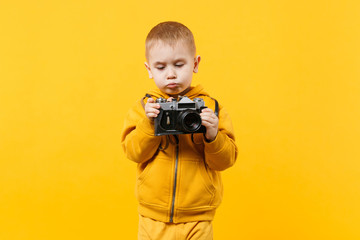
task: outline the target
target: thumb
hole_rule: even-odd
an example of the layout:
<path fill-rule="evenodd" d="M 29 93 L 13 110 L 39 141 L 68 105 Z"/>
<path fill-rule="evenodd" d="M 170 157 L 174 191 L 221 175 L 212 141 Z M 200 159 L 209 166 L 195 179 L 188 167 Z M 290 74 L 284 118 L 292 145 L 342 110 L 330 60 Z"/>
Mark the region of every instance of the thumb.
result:
<path fill-rule="evenodd" d="M 156 101 L 152 98 L 148 98 L 147 102 L 150 103 L 154 103 Z"/>

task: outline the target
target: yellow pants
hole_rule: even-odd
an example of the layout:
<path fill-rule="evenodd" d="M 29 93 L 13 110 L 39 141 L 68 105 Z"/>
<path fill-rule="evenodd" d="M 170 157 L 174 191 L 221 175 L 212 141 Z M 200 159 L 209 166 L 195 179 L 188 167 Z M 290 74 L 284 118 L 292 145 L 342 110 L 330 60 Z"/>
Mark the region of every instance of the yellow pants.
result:
<path fill-rule="evenodd" d="M 144 217 L 140 215 L 139 219 L 138 240 L 213 240 L 213 230 L 211 221 L 203 221 L 195 222 L 179 223 L 176 224 L 172 223 L 167 223 L 156 221 L 152 219 Z"/>

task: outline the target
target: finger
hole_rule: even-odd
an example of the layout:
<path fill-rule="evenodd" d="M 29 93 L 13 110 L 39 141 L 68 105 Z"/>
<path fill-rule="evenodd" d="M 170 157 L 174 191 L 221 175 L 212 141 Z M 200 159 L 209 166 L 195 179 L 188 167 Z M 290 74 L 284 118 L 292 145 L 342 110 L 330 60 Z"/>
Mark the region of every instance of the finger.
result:
<path fill-rule="evenodd" d="M 202 116 L 201 118 L 203 123 L 205 124 L 209 124 L 215 126 L 218 124 L 218 120 L 217 117 L 206 116 Z"/>
<path fill-rule="evenodd" d="M 159 109 L 160 108 L 160 104 L 156 103 L 152 103 L 148 102 L 147 104 L 146 102 L 145 108 L 154 108 Z"/>
<path fill-rule="evenodd" d="M 203 108 L 202 111 L 202 113 L 209 112 L 210 113 L 214 113 L 212 109 L 208 108 Z"/>
<path fill-rule="evenodd" d="M 209 125 L 214 126 L 216 125 L 216 121 L 214 121 L 210 119 L 202 119 L 202 125 L 211 126 Z"/>
<path fill-rule="evenodd" d="M 202 115 L 214 115 L 215 116 L 214 112 L 212 111 L 203 111 L 199 114 Z"/>
<path fill-rule="evenodd" d="M 215 126 L 213 126 L 208 124 L 204 124 L 202 125 L 206 128 L 206 132 L 208 132 L 208 133 L 213 131 L 217 131 L 219 129 Z"/>
<path fill-rule="evenodd" d="M 159 114 L 153 113 L 147 113 L 146 116 L 150 118 L 156 118 L 158 115 Z"/>
<path fill-rule="evenodd" d="M 210 113 L 206 112 L 205 113 L 201 113 L 200 115 L 202 119 L 204 118 L 208 118 L 211 119 L 209 118 L 216 120 L 217 118 L 217 117 L 214 113 Z"/>
<path fill-rule="evenodd" d="M 159 114 L 160 112 L 158 109 L 154 108 L 148 108 L 145 110 L 146 114 L 150 113 Z"/>
<path fill-rule="evenodd" d="M 152 98 L 148 98 L 147 101 L 147 103 L 154 103 L 156 101 Z"/>
<path fill-rule="evenodd" d="M 206 127 L 216 127 L 216 123 L 208 121 L 202 121 L 202 125 L 204 125 Z"/>
<path fill-rule="evenodd" d="M 156 103 L 149 103 L 147 107 L 148 108 L 152 108 L 159 109 L 160 107 L 160 105 Z"/>
<path fill-rule="evenodd" d="M 146 111 L 145 114 L 149 117 L 157 117 L 159 113 L 160 112 L 156 109 L 150 109 Z"/>
<path fill-rule="evenodd" d="M 204 121 L 214 121 L 217 119 L 212 116 L 207 115 L 203 115 L 202 117 L 201 115 L 201 119 Z"/>

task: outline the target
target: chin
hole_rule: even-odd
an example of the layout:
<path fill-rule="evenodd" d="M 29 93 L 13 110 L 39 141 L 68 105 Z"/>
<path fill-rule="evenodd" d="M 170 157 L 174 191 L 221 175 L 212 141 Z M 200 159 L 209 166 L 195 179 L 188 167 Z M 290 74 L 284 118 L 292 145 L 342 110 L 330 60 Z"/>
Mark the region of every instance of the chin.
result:
<path fill-rule="evenodd" d="M 179 91 L 178 89 L 171 90 L 173 89 L 165 89 L 165 93 L 167 93 L 169 95 L 177 95 L 181 93 L 183 91 Z"/>

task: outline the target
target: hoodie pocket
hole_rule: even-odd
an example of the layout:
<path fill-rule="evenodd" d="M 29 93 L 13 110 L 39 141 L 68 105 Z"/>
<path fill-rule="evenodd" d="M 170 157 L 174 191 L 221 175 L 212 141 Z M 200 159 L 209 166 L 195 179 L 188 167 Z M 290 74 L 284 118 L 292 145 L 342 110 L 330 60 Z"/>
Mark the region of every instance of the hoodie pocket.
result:
<path fill-rule="evenodd" d="M 170 201 L 171 191 L 171 180 L 172 172 L 171 174 L 172 165 L 172 161 L 165 159 L 158 158 L 148 163 L 148 164 L 143 171 L 139 176 L 137 180 L 137 197 L 139 202 L 144 204 L 151 205 L 155 205 L 161 207 L 168 207 Z"/>
<path fill-rule="evenodd" d="M 181 169 L 181 177 L 179 187 L 179 208 L 184 209 L 208 207 L 211 206 L 215 196 L 215 188 L 211 178 L 208 174 L 202 161 L 196 160 L 192 161 L 183 161 Z"/>

